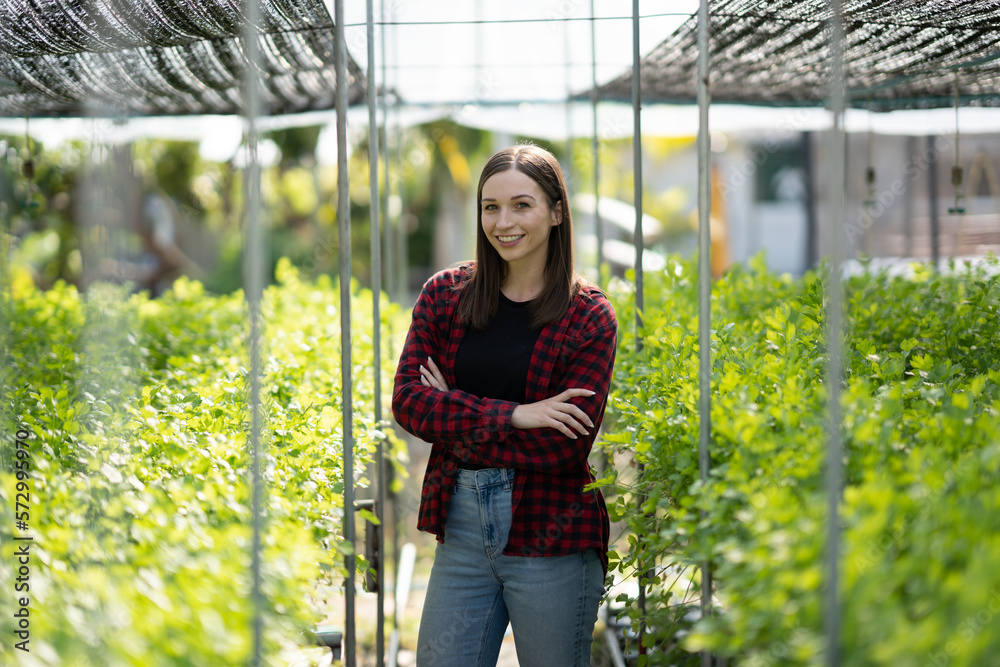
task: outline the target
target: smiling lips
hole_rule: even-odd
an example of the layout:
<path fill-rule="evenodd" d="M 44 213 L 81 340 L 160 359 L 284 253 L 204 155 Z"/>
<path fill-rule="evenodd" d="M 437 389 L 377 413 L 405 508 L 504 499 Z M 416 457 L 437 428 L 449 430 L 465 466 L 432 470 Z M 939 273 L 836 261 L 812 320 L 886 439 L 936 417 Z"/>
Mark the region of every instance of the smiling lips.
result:
<path fill-rule="evenodd" d="M 497 235 L 496 237 L 499 242 L 503 245 L 508 246 L 516 244 L 524 235 Z"/>

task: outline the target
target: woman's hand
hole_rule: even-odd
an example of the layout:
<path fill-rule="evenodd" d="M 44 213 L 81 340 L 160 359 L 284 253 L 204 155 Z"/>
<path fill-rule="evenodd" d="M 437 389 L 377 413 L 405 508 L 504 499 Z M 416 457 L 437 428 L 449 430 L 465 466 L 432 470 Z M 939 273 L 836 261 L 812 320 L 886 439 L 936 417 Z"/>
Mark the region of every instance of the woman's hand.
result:
<path fill-rule="evenodd" d="M 419 368 L 421 375 L 421 383 L 425 386 L 441 390 L 447 392 L 449 388 L 441 372 L 431 357 L 427 357 L 427 366 L 421 365 Z"/>
<path fill-rule="evenodd" d="M 577 433 L 586 436 L 589 428 L 593 428 L 593 422 L 579 407 L 569 402 L 570 398 L 595 395 L 593 391 L 580 388 L 570 388 L 557 395 L 539 402 L 518 405 L 514 410 L 512 416 L 512 424 L 514 428 L 521 429 L 542 428 L 547 427 L 556 429 L 573 439 L 577 439 Z"/>

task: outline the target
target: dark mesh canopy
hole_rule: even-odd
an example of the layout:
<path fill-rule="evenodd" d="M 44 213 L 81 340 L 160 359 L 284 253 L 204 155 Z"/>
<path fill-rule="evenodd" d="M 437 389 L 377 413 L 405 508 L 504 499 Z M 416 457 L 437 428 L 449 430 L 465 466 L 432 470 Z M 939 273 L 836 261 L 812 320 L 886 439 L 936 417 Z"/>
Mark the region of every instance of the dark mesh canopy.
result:
<path fill-rule="evenodd" d="M 957 84 L 962 105 L 1000 106 L 1000 0 L 844 0 L 845 62 L 849 103 L 853 106 L 878 110 L 953 106 Z M 828 98 L 829 28 L 830 10 L 827 0 L 712 0 L 710 4 L 710 89 L 713 102 L 777 105 L 823 105 Z M 697 39 L 696 14 L 641 61 L 642 100 L 691 104 L 696 101 Z M 599 88 L 600 99 L 631 100 L 631 71 Z"/>
<path fill-rule="evenodd" d="M 0 0 L 0 116 L 149 115 L 238 114 L 243 108 L 242 80 L 247 66 L 242 35 L 245 24 L 242 0 Z M 335 107 L 335 86 L 333 22 L 321 0 L 260 0 L 258 38 L 265 110 L 274 115 Z M 364 80 L 361 68 L 348 57 L 349 103 L 364 100 Z"/>

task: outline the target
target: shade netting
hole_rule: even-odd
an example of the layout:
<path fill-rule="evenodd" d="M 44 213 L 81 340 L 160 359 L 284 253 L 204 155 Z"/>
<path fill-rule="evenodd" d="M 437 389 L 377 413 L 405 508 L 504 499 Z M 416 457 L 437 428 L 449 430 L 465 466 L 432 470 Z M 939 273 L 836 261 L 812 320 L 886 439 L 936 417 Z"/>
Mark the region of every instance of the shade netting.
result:
<path fill-rule="evenodd" d="M 230 114 L 244 111 L 243 83 L 248 65 L 244 37 L 246 21 L 241 0 L 1 0 L 0 5 L 0 116 L 146 115 Z M 334 108 L 336 83 L 333 21 L 321 0 L 260 0 L 256 36 L 259 47 L 258 65 L 263 81 L 262 100 L 267 113 L 280 114 Z M 349 103 L 364 100 L 364 76 L 359 66 L 348 57 Z"/>

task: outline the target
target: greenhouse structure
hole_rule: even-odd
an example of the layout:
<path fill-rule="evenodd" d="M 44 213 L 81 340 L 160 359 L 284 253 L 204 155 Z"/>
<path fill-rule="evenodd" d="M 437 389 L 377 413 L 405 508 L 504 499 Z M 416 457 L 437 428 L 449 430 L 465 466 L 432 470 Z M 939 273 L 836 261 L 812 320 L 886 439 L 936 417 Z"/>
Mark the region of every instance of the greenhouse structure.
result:
<path fill-rule="evenodd" d="M 964 114 L 1000 106 L 1000 1 L 826 0 L 690 0 L 681 12 L 640 13 L 640 2 L 556 2 L 523 18 L 476 6 L 474 19 L 412 20 L 398 3 L 333 0 L 50 0 L 0 0 L 0 191 L 3 382 L 3 607 L 1 663 L 15 665 L 406 664 L 403 612 L 415 555 L 398 544 L 407 454 L 385 408 L 412 295 L 403 181 L 440 158 L 451 181 L 470 181 L 460 133 L 432 128 L 425 148 L 404 150 L 400 127 L 445 120 L 468 129 L 477 110 L 555 108 L 573 188 L 593 194 L 594 267 L 620 322 L 612 398 L 593 464 L 617 529 L 592 665 L 989 665 L 1000 652 L 1000 490 L 1000 263 L 1000 185 L 986 142 L 1000 116 L 988 116 L 973 141 L 962 137 Z M 759 257 L 715 271 L 723 218 L 714 113 L 728 105 L 822 113 L 824 129 L 803 134 L 806 265 L 802 276 L 773 273 Z M 554 99 L 476 91 L 466 99 L 408 100 L 400 79 L 447 65 L 429 60 L 386 73 L 388 29 L 503 35 L 536 28 L 565 41 L 565 70 L 585 72 L 585 85 L 556 91 Z M 155 133 L 186 117 L 208 126 L 210 117 L 229 117 L 242 127 L 237 156 L 209 176 L 173 171 L 232 224 L 230 293 L 206 292 L 191 249 L 157 245 L 176 228 L 136 228 L 130 220 L 159 210 L 136 166 L 173 168 L 167 152 L 137 154 L 129 126 L 142 121 Z M 647 204 L 652 201 L 650 111 L 697 108 L 696 203 L 682 223 L 697 243 L 651 269 Z M 869 130 L 866 156 L 853 156 L 845 119 L 857 112 L 870 122 L 939 111 L 894 180 L 879 175 L 877 138 Z M 926 193 L 925 235 L 929 251 L 885 271 L 855 246 L 901 207 L 910 225 L 915 190 Z M 323 124 L 335 129 L 336 169 L 326 202 L 315 147 L 282 164 L 268 157 L 271 132 Z M 633 266 L 611 276 L 603 191 L 631 187 Z M 78 122 L 83 132 L 64 154 L 41 153 L 36 129 Z M 631 130 L 608 140 L 598 114 L 611 105 L 630 110 Z M 739 159 L 751 181 L 780 151 L 767 142 Z M 272 248 L 270 217 L 279 206 L 292 211 L 288 247 Z M 599 49 L 627 54 L 615 76 L 598 81 Z M 642 53 L 641 31 L 661 18 L 675 21 L 659 43 Z M 611 23 L 631 29 L 631 42 L 600 43 L 596 28 Z M 280 255 L 304 238 L 309 266 Z M 360 240 L 351 209 L 368 209 L 367 237 Z M 987 189 L 995 210 L 966 223 Z M 373 596 L 372 619 L 358 616 L 361 590 Z M 74 219 L 72 232 L 52 231 L 57 215 Z M 209 217 L 206 209 L 185 205 L 183 217 Z M 59 270 L 38 269 L 41 255 L 54 258 Z M 590 33 L 586 44 L 571 42 L 576 26 Z M 585 134 L 570 115 L 589 111 Z M 511 64 L 515 84 L 530 66 Z M 312 196 L 278 201 L 279 190 Z"/>

